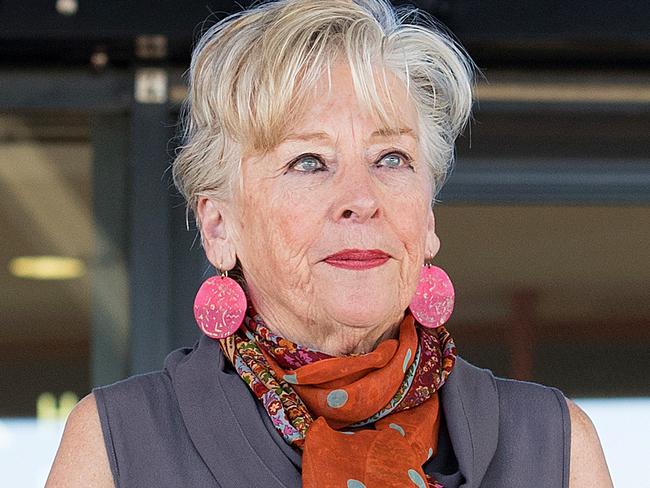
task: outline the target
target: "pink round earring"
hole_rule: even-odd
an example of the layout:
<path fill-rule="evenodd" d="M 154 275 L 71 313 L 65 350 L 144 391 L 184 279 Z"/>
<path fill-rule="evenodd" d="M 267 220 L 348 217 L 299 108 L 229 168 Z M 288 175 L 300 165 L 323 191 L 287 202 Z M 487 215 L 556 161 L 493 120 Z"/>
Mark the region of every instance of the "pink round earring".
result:
<path fill-rule="evenodd" d="M 443 325 L 449 318 L 453 310 L 455 294 L 451 280 L 444 270 L 436 266 L 426 263 L 421 270 L 420 276 L 415 295 L 412 300 L 409 307 L 416 321 L 426 328 L 435 328 Z"/>
<path fill-rule="evenodd" d="M 197 323 L 202 332 L 213 339 L 224 339 L 234 334 L 243 321 L 247 306 L 246 297 L 242 288 L 236 281 L 227 276 L 227 272 L 222 271 L 220 276 L 213 276 L 204 281 L 197 293 L 194 303 L 194 315 Z"/>

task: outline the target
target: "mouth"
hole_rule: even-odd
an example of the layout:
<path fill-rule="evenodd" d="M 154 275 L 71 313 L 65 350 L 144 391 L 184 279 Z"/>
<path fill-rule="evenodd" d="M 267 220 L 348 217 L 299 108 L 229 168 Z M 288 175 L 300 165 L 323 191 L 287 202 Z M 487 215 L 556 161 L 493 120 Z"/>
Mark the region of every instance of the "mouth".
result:
<path fill-rule="evenodd" d="M 333 266 L 346 269 L 359 270 L 367 269 L 383 265 L 390 259 L 390 255 L 380 250 L 346 249 L 327 257 L 324 261 Z"/>

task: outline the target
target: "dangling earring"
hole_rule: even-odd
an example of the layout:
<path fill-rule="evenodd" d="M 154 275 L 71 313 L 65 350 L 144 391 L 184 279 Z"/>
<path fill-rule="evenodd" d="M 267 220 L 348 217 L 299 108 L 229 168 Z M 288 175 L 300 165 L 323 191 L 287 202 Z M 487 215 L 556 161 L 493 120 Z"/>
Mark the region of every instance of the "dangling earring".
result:
<path fill-rule="evenodd" d="M 224 339 L 235 333 L 243 321 L 247 305 L 246 297 L 242 288 L 236 281 L 227 276 L 227 271 L 221 271 L 220 276 L 213 276 L 204 281 L 197 293 L 194 303 L 194 314 L 196 322 L 203 333 L 214 339 Z"/>
<path fill-rule="evenodd" d="M 443 325 L 449 318 L 453 310 L 455 293 L 451 280 L 443 269 L 426 262 L 421 270 L 420 276 L 415 295 L 412 300 L 409 306 L 412 314 L 418 323 L 427 328 L 435 328 Z"/>

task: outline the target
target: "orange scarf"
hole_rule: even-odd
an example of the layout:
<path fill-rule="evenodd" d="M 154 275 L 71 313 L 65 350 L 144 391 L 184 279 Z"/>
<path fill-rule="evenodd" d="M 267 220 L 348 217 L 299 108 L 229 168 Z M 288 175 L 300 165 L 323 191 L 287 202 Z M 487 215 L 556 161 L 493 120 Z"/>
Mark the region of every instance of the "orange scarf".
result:
<path fill-rule="evenodd" d="M 302 465 L 303 487 L 308 488 L 345 488 L 427 487 L 442 486 L 425 476 L 422 465 L 436 453 L 440 420 L 438 389 L 442 386 L 455 361 L 455 347 L 445 328 L 417 330 L 413 317 L 408 312 L 400 325 L 398 339 L 386 339 L 368 354 L 334 357 L 310 351 L 274 335 L 264 328 L 259 317 L 247 320 L 243 334 L 222 341 L 222 346 L 240 374 L 262 402 L 285 439 L 290 436 L 277 419 L 277 410 L 305 436 L 294 443 L 303 450 Z M 301 361 L 304 365 L 290 367 L 302 351 L 317 355 L 316 360 Z M 398 404 L 387 409 L 401 388 L 403 392 Z M 287 388 L 298 394 L 283 400 L 282 395 Z M 410 372 L 410 382 L 406 391 L 405 379 Z M 294 354 L 292 361 L 285 360 L 285 354 Z M 427 354 L 421 354 L 421 347 L 428 347 Z M 279 400 L 275 400 L 274 392 L 280 392 Z M 379 417 L 369 426 L 367 420 Z M 422 384 L 422 378 L 434 384 Z M 384 416 L 378 415 L 382 410 L 386 412 Z M 426 333 L 426 341 L 420 338 Z"/>

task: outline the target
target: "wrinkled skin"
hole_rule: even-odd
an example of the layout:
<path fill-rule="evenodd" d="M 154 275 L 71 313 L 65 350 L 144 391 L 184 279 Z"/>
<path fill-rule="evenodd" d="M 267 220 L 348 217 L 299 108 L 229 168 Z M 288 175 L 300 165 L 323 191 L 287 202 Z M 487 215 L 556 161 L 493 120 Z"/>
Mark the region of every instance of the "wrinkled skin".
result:
<path fill-rule="evenodd" d="M 225 202 L 201 197 L 197 208 L 207 258 L 219 269 L 231 269 L 240 260 L 254 305 L 273 331 L 295 342 L 335 355 L 369 352 L 382 339 L 393 336 L 414 293 L 419 273 L 425 257 L 433 257 L 439 249 L 431 206 L 431 179 L 417 140 L 418 128 L 415 108 L 397 77 L 389 77 L 391 93 L 401 110 L 399 117 L 400 127 L 413 129 L 410 133 L 370 135 L 378 129 L 377 121 L 360 107 L 354 92 L 350 71 L 345 64 L 337 64 L 331 70 L 331 91 L 325 76 L 318 84 L 318 94 L 307 105 L 303 116 L 291 126 L 290 135 L 271 151 L 261 155 L 245 155 L 242 161 L 243 190 L 236 189 L 230 200 Z M 341 269 L 325 262 L 326 257 L 342 249 L 378 249 L 390 254 L 390 259 L 384 265 L 364 270 Z M 322 132 L 319 138 L 297 139 L 291 136 Z"/>

